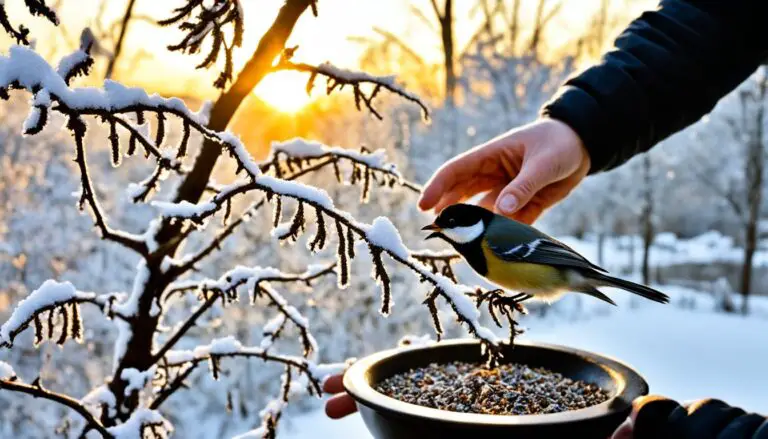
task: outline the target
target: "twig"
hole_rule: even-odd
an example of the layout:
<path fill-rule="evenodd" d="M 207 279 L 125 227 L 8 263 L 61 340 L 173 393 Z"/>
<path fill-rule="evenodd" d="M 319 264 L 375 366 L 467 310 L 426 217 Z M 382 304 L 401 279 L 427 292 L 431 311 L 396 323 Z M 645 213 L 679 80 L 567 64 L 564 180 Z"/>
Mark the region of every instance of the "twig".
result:
<path fill-rule="evenodd" d="M 352 72 L 341 69 L 327 63 L 316 66 L 304 63 L 296 63 L 284 58 L 273 67 L 274 71 L 290 70 L 309 73 L 310 75 L 307 85 L 308 92 L 312 90 L 316 76 L 324 76 L 329 81 L 325 91 L 329 94 L 334 90 L 348 85 L 353 88 L 356 105 L 360 110 L 360 102 L 363 102 L 369 111 L 380 120 L 383 118 L 373 105 L 373 99 L 377 96 L 379 91 L 383 88 L 407 100 L 416 104 L 421 108 L 423 117 L 428 120 L 430 112 L 426 104 L 415 95 L 396 85 L 394 77 L 389 76 L 385 77 L 375 76 L 360 72 Z M 373 90 L 368 94 L 363 93 L 360 86 L 364 84 L 373 85 Z"/>
<path fill-rule="evenodd" d="M 0 380 L 0 388 L 27 394 L 59 403 L 73 410 L 82 416 L 85 420 L 87 425 L 98 431 L 104 438 L 115 438 L 80 402 L 65 395 L 50 391 L 42 387 L 39 378 L 31 385 L 21 383 L 15 380 Z"/>

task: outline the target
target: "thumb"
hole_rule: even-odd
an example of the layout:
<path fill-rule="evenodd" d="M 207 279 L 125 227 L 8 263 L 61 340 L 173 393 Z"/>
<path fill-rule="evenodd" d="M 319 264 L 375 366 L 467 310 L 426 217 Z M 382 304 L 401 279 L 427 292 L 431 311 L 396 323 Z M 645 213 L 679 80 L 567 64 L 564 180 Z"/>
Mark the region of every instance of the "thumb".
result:
<path fill-rule="evenodd" d="M 558 177 L 552 166 L 548 166 L 544 160 L 533 160 L 524 163 L 519 173 L 501 192 L 496 201 L 496 209 L 503 214 L 508 216 L 513 214 L 521 209 L 542 189 L 546 186 L 556 181 Z"/>

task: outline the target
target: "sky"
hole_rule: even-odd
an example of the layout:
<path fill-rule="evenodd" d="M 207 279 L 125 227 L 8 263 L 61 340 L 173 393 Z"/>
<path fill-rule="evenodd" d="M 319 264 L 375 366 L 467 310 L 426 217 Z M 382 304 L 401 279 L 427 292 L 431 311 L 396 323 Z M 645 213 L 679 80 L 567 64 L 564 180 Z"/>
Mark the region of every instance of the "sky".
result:
<path fill-rule="evenodd" d="M 374 27 L 382 28 L 402 38 L 429 63 L 440 64 L 442 55 L 436 31 L 419 19 L 412 9 L 417 7 L 432 19 L 433 13 L 429 0 L 319 0 L 319 17 L 306 12 L 300 19 L 287 45 L 299 45 L 295 60 L 316 64 L 329 60 L 342 67 L 355 68 L 366 45 L 351 41 L 348 37 L 361 36 L 375 37 Z M 215 98 L 218 92 L 211 86 L 217 71 L 194 71 L 194 66 L 203 58 L 169 52 L 165 47 L 180 40 L 182 34 L 174 28 L 161 28 L 147 20 L 140 19 L 131 22 L 125 46 L 130 51 L 117 67 L 116 78 L 131 85 L 143 86 L 168 95 Z M 80 29 L 86 26 L 98 29 L 101 0 L 49 0 L 48 4 L 55 4 L 64 25 L 57 29 L 39 18 L 31 18 L 24 12 L 22 0 L 8 0 L 9 13 L 14 22 L 27 24 L 38 38 L 37 47 L 42 54 L 53 60 L 74 48 Z M 279 0 L 243 0 L 246 29 L 243 45 L 235 54 L 235 69 L 245 63 L 284 2 Z M 304 88 L 306 76 L 291 72 L 274 74 L 261 83 L 255 93 L 270 104 L 281 104 L 287 112 L 295 111 L 308 102 Z M 563 3 L 561 11 L 552 28 L 551 41 L 564 43 L 582 31 L 599 0 L 571 0 Z M 455 22 L 457 46 L 462 47 L 477 26 L 481 15 L 471 12 L 472 0 L 455 0 Z M 171 9 L 181 3 L 175 0 L 136 0 L 136 15 L 157 20 L 169 16 Z M 109 0 L 104 6 L 101 23 L 111 23 L 120 20 L 128 0 Z M 655 3 L 648 0 L 612 0 L 614 8 L 629 16 Z M 523 14 L 531 17 L 535 1 L 523 2 Z M 553 6 L 556 0 L 549 0 Z M 0 47 L 5 50 L 7 43 Z"/>

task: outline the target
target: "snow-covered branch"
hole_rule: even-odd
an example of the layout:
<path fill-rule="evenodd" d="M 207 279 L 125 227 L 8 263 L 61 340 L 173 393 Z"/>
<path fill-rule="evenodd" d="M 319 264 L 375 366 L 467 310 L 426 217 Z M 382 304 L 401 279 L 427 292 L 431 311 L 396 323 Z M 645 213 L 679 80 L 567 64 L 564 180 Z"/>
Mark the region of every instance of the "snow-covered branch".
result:
<path fill-rule="evenodd" d="M 338 147 L 330 147 L 317 142 L 312 142 L 299 138 L 281 142 L 272 143 L 271 154 L 267 161 L 266 165 L 262 166 L 262 172 L 266 173 L 272 171 L 277 177 L 295 179 L 296 173 L 320 164 L 324 166 L 329 163 L 333 165 L 336 178 L 340 183 L 344 181 L 338 162 L 347 161 L 352 164 L 350 183 L 355 184 L 362 181 L 363 187 L 363 201 L 367 201 L 370 190 L 371 179 L 375 180 L 379 185 L 392 187 L 398 185 L 417 193 L 421 191 L 421 187 L 405 179 L 394 164 L 387 162 L 386 152 L 381 149 L 372 152 L 364 148 L 359 151 Z"/>
<path fill-rule="evenodd" d="M 359 111 L 362 103 L 375 117 L 381 120 L 382 116 L 375 107 L 373 102 L 381 90 L 385 89 L 392 93 L 418 105 L 421 109 L 424 119 L 429 120 L 429 109 L 425 102 L 413 93 L 408 92 L 405 88 L 398 84 L 395 76 L 377 76 L 362 72 L 349 70 L 337 67 L 328 62 L 315 66 L 304 63 L 296 63 L 291 60 L 294 50 L 286 50 L 281 59 L 272 69 L 276 71 L 289 70 L 310 73 L 306 88 L 309 94 L 314 87 L 315 81 L 319 75 L 326 78 L 326 93 L 330 95 L 336 88 L 340 90 L 349 85 L 353 90 L 356 106 Z M 367 93 L 361 88 L 364 84 L 372 87 L 371 91 Z"/>
<path fill-rule="evenodd" d="M 479 311 L 467 294 L 474 294 L 471 288 L 459 285 L 447 277 L 435 272 L 412 257 L 409 249 L 403 244 L 398 232 L 388 219 L 380 217 L 371 225 L 358 222 L 347 213 L 337 209 L 326 192 L 298 183 L 259 174 L 251 175 L 251 183 L 238 183 L 228 193 L 238 189 L 244 192 L 252 189 L 262 191 L 271 199 L 275 199 L 275 206 L 279 206 L 281 197 L 298 201 L 297 211 L 289 223 L 278 224 L 273 234 L 282 239 L 295 239 L 304 231 L 306 219 L 304 213 L 305 205 L 314 209 L 318 229 L 310 245 L 312 250 L 323 249 L 327 237 L 326 224 L 332 221 L 338 238 L 337 254 L 339 286 L 343 288 L 349 283 L 349 262 L 355 256 L 354 241 L 358 238 L 367 243 L 374 265 L 373 277 L 381 285 L 383 293 L 381 313 L 388 314 L 391 306 L 390 283 L 382 258 L 383 253 L 417 274 L 422 281 L 431 284 L 433 288 L 433 296 L 443 298 L 453 310 L 458 320 L 465 325 L 470 333 L 480 339 L 494 356 L 498 351 L 499 339 L 491 330 L 479 324 Z M 210 211 L 212 201 L 198 205 L 184 206 L 189 218 L 201 217 Z M 243 170 L 253 166 L 241 164 Z M 177 209 L 167 208 L 165 212 L 173 212 Z M 436 310 L 430 306 L 430 310 L 434 315 Z M 274 218 L 279 219 L 279 210 Z"/>
<path fill-rule="evenodd" d="M 283 364 L 286 370 L 283 376 L 280 397 L 267 404 L 260 414 L 263 421 L 261 428 L 239 437 L 274 437 L 280 416 L 291 395 L 307 391 L 311 395 L 322 395 L 322 382 L 329 376 L 343 371 L 348 365 L 344 363 L 328 364 L 318 364 L 307 358 L 273 353 L 262 347 L 245 347 L 233 336 L 214 340 L 211 344 L 199 346 L 193 350 L 181 351 L 169 351 L 164 359 L 162 366 L 167 378 L 176 370 L 174 379 L 169 379 L 149 406 L 155 410 L 171 395 L 182 386 L 183 382 L 199 364 L 208 361 L 213 378 L 218 380 L 221 366 L 220 361 L 224 358 L 256 358 L 264 361 Z M 299 379 L 292 375 L 298 371 Z"/>
<path fill-rule="evenodd" d="M 35 343 L 39 345 L 44 339 L 53 340 L 59 326 L 57 343 L 62 344 L 71 339 L 81 343 L 83 336 L 83 326 L 79 304 L 84 303 L 94 304 L 104 310 L 110 317 L 115 316 L 122 319 L 120 314 L 113 309 L 113 304 L 122 296 L 117 294 L 97 295 L 93 293 L 77 291 L 71 283 L 67 282 L 61 283 L 50 280 L 44 283 L 18 304 L 9 318 L 0 328 L 0 347 L 11 347 L 16 336 L 34 323 Z"/>
<path fill-rule="evenodd" d="M 267 349 L 277 337 L 282 329 L 286 320 L 292 322 L 299 330 L 305 357 L 317 350 L 316 343 L 309 330 L 308 323 L 306 319 L 278 293 L 268 284 L 273 283 L 301 283 L 310 286 L 313 281 L 321 277 L 335 273 L 335 262 L 327 265 L 314 265 L 309 267 L 306 272 L 299 274 L 285 273 L 273 268 L 253 267 L 244 267 L 240 266 L 226 273 L 219 280 L 205 280 L 197 282 L 184 282 L 180 285 L 170 285 L 165 295 L 166 301 L 175 294 L 191 291 L 200 291 L 205 295 L 205 300 L 192 315 L 188 318 L 183 323 L 154 356 L 153 364 L 159 362 L 168 351 L 177 343 L 205 312 L 219 300 L 226 300 L 233 301 L 238 299 L 237 288 L 246 285 L 246 290 L 252 292 L 251 303 L 259 297 L 266 297 L 270 305 L 276 308 L 283 317 L 282 323 L 264 335 L 270 340 L 262 346 Z"/>
<path fill-rule="evenodd" d="M 365 150 L 357 151 L 336 147 L 329 147 L 316 142 L 309 142 L 302 139 L 294 139 L 289 141 L 273 144 L 273 152 L 265 163 L 257 166 L 246 152 L 232 154 L 241 170 L 246 169 L 250 175 L 272 174 L 286 181 L 292 180 L 331 165 L 339 182 L 345 181 L 339 162 L 348 161 L 352 166 L 349 180 L 349 184 L 360 184 L 362 188 L 361 198 L 363 202 L 368 201 L 373 181 L 382 186 L 391 187 L 399 185 L 417 193 L 421 190 L 419 186 L 404 179 L 394 164 L 387 163 L 384 151 L 380 150 L 372 152 Z M 246 179 L 242 179 L 232 184 L 217 188 L 216 194 L 205 202 L 196 205 L 184 202 L 180 203 L 156 202 L 152 203 L 164 217 L 188 219 L 200 224 L 231 203 L 233 198 L 239 195 L 251 192 L 257 188 L 253 182 Z M 228 145 L 235 151 L 241 150 L 242 146 L 234 142 Z"/>

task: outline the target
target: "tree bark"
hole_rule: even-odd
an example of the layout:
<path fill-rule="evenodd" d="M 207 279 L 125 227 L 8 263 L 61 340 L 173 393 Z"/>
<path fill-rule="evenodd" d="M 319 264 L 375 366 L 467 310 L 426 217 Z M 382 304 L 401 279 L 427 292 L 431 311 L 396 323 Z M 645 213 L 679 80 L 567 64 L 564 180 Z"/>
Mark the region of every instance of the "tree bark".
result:
<path fill-rule="evenodd" d="M 123 44 L 131 18 L 136 0 L 129 0 L 122 20 L 119 37 L 115 45 L 112 55 L 109 60 L 105 74 L 105 79 L 111 79 L 116 63 L 119 58 L 122 51 Z"/>
<path fill-rule="evenodd" d="M 651 280 L 650 271 L 650 250 L 654 238 L 653 219 L 653 183 L 651 173 L 651 160 L 649 155 L 645 154 L 643 158 L 643 170 L 644 188 L 642 217 L 643 253 L 641 270 L 642 274 L 642 280 L 644 284 L 649 284 Z"/>
<path fill-rule="evenodd" d="M 139 297 L 139 311 L 130 323 L 131 331 L 125 354 L 116 368 L 115 374 L 109 384 L 110 389 L 117 399 L 118 418 L 123 420 L 139 405 L 135 391 L 132 397 L 123 397 L 126 383 L 120 377 L 122 370 L 129 368 L 144 370 L 151 366 L 153 354 L 153 339 L 159 319 L 151 316 L 152 303 L 174 279 L 170 279 L 160 268 L 163 258 L 167 255 L 173 255 L 178 247 L 179 242 L 166 245 L 181 232 L 181 225 L 177 223 L 172 225 L 166 221 L 156 237 L 161 250 L 153 254 L 147 264 L 150 275 Z M 312 0 L 288 0 L 282 7 L 270 29 L 263 36 L 256 50 L 231 87 L 213 105 L 208 127 L 214 130 L 225 130 L 243 101 L 253 89 L 270 71 L 275 58 L 280 55 L 298 19 L 311 4 Z M 211 141 L 206 140 L 191 170 L 182 182 L 177 192 L 176 201 L 198 202 L 204 191 L 218 158 L 222 151 L 221 146 Z"/>
<path fill-rule="evenodd" d="M 597 260 L 599 266 L 604 266 L 605 261 L 604 260 L 605 234 L 603 230 L 600 230 L 597 235 Z"/>
<path fill-rule="evenodd" d="M 753 268 L 753 259 L 757 248 L 759 219 L 762 205 L 762 198 L 764 174 L 764 152 L 763 137 L 766 89 L 768 85 L 763 79 L 758 87 L 758 94 L 753 97 L 757 106 L 754 116 L 754 134 L 749 141 L 745 172 L 747 179 L 747 199 L 748 209 L 746 221 L 745 235 L 744 258 L 742 267 L 740 288 L 743 297 L 741 311 L 745 315 L 749 313 L 748 300 L 750 294 Z"/>
<path fill-rule="evenodd" d="M 456 79 L 455 64 L 455 58 L 453 22 L 453 0 L 445 0 L 443 15 L 439 16 L 441 27 L 441 38 L 444 52 L 445 84 L 446 102 L 451 108 L 455 106 Z"/>

